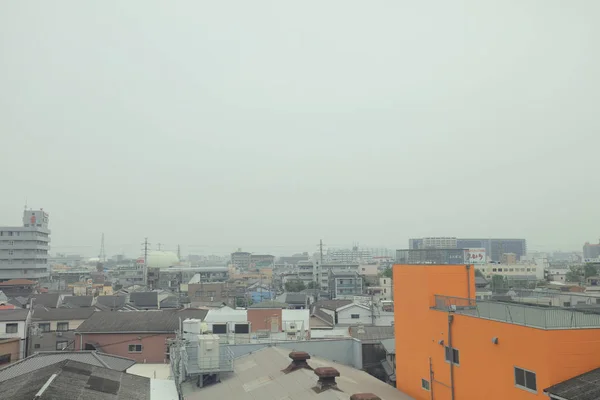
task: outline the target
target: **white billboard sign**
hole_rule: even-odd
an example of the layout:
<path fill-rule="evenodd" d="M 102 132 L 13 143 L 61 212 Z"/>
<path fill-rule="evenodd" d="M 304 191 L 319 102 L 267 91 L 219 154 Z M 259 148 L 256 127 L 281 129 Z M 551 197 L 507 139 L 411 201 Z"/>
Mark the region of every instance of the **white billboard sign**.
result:
<path fill-rule="evenodd" d="M 486 249 L 484 248 L 474 248 L 470 249 L 467 249 L 467 262 L 471 264 L 485 264 L 486 262 Z"/>

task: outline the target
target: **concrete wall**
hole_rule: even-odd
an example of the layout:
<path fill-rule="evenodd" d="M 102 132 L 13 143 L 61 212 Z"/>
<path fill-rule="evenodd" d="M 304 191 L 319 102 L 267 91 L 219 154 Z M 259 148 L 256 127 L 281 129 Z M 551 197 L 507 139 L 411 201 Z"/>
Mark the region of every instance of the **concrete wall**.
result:
<path fill-rule="evenodd" d="M 371 311 L 356 305 L 337 311 L 338 319 L 337 323 L 341 325 L 369 325 L 373 323 L 371 315 Z M 360 318 L 352 318 L 352 315 L 358 315 Z"/>
<path fill-rule="evenodd" d="M 0 356 L 5 356 L 10 355 L 10 361 L 8 362 L 13 362 L 18 360 L 22 358 L 21 355 L 21 340 L 16 338 L 10 339 L 0 340 Z M 0 367 L 4 367 L 7 363 L 5 364 L 0 364 Z"/>
<path fill-rule="evenodd" d="M 359 340 L 348 338 L 350 339 L 330 340 L 320 340 L 279 342 L 259 344 L 232 345 L 228 347 L 233 351 L 235 359 L 267 347 L 275 346 L 288 349 L 291 351 L 304 351 L 308 353 L 312 356 L 321 358 L 362 369 L 362 346 Z"/>
<path fill-rule="evenodd" d="M 101 334 L 84 334 L 76 335 L 76 349 L 85 349 L 85 344 L 88 343 L 94 345 L 100 350 L 106 353 L 133 359 L 140 363 L 161 363 L 165 362 L 167 348 L 166 343 L 166 339 L 175 337 L 175 334 L 159 334 L 137 333 Z M 142 344 L 142 352 L 129 352 L 129 345 Z"/>
<path fill-rule="evenodd" d="M 276 329 L 277 333 L 278 332 L 282 331 L 282 309 L 253 309 L 251 308 L 247 310 L 247 316 L 248 320 L 251 324 L 251 329 L 253 333 L 260 330 L 266 330 L 270 331 Z"/>

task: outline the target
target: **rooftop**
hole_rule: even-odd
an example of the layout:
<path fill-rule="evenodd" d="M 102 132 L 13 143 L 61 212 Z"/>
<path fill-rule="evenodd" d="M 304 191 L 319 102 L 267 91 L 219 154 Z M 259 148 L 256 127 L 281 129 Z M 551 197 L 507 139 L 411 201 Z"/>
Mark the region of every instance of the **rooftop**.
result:
<path fill-rule="evenodd" d="M 76 307 L 91 307 L 93 302 L 94 298 L 93 296 L 66 296 L 63 300 L 63 305 L 66 305 Z"/>
<path fill-rule="evenodd" d="M 67 360 L 38 369 L 35 374 L 23 374 L 0 383 L 0 391 L 4 398 L 11 399 L 65 400 L 77 400 L 81 399 L 108 400 L 144 400 L 150 398 L 150 379 L 80 362 L 70 360 Z"/>
<path fill-rule="evenodd" d="M 30 373 L 54 364 L 68 360 L 76 361 L 95 366 L 107 368 L 119 371 L 124 371 L 134 365 L 136 361 L 126 358 L 93 351 L 79 351 L 75 352 L 65 351 L 54 351 L 52 352 L 39 352 L 18 361 L 11 363 L 0 370 L 0 382 L 8 380 L 21 375 Z"/>
<path fill-rule="evenodd" d="M 180 319 L 193 318 L 203 319 L 206 316 L 207 310 L 188 309 L 179 311 L 175 310 L 138 311 L 124 312 L 111 312 L 103 311 L 94 313 L 77 328 L 77 332 L 96 333 L 114 333 L 137 332 L 171 333 L 178 329 Z"/>
<path fill-rule="evenodd" d="M 511 301 L 478 300 L 463 298 L 435 295 L 435 305 L 431 308 L 442 311 L 451 311 L 457 314 L 509 323 L 543 329 L 566 329 L 589 328 L 600 328 L 600 312 L 594 309 L 586 311 L 569 308 L 524 304 Z"/>
<path fill-rule="evenodd" d="M 546 394 L 557 397 L 550 397 L 552 398 L 570 400 L 596 400 L 600 398 L 600 368 L 598 368 L 552 386 L 544 390 Z"/>
<path fill-rule="evenodd" d="M 29 309 L 16 309 L 12 310 L 0 310 L 0 321 L 25 321 L 29 313 Z"/>
<path fill-rule="evenodd" d="M 73 320 L 85 320 L 91 316 L 94 312 L 94 308 L 51 308 L 49 309 L 37 308 L 33 310 L 32 321 L 53 321 L 60 320 L 64 321 Z"/>
<path fill-rule="evenodd" d="M 331 311 L 335 311 L 340 308 L 350 304 L 354 302 L 351 300 L 321 300 L 314 303 L 313 306 L 319 307 L 322 309 L 326 309 Z"/>
<path fill-rule="evenodd" d="M 58 307 L 60 297 L 60 293 L 46 293 L 44 294 L 36 294 L 29 296 L 33 301 L 34 306 L 39 305 L 49 308 L 54 308 Z"/>
<path fill-rule="evenodd" d="M 9 280 L 2 282 L 0 282 L 0 287 L 5 286 L 33 286 L 37 284 L 37 282 L 25 279 L 11 279 L 13 280 Z"/>
<path fill-rule="evenodd" d="M 222 374 L 220 383 L 216 383 L 200 389 L 196 387 L 196 382 L 186 381 L 182 387 L 184 398 L 188 400 L 215 398 L 234 400 L 238 399 L 242 400 L 250 399 L 273 400 L 289 399 L 300 400 L 306 399 L 347 400 L 353 395 L 359 393 L 373 393 L 382 399 L 413 400 L 395 388 L 360 370 L 347 366 L 318 358 L 311 358 L 307 361 L 308 367 L 291 368 L 290 351 L 277 347 L 268 347 L 236 359 L 234 363 L 234 373 Z M 318 377 L 315 372 L 328 379 L 334 378 L 338 388 L 325 389 L 318 387 Z M 335 379 L 336 371 L 339 373 Z"/>
<path fill-rule="evenodd" d="M 394 338 L 394 326 L 351 326 L 349 329 L 351 337 L 363 341 L 379 341 L 385 339 Z"/>
<path fill-rule="evenodd" d="M 274 301 L 266 300 L 268 301 L 263 301 L 259 303 L 254 303 L 247 308 L 252 309 L 264 309 L 269 308 L 286 309 L 288 306 L 288 304 L 275 301 Z"/>

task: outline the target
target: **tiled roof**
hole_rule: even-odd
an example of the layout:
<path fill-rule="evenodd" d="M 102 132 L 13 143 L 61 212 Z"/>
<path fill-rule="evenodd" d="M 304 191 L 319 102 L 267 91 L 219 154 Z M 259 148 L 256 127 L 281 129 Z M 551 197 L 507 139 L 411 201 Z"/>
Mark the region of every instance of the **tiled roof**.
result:
<path fill-rule="evenodd" d="M 144 400 L 150 398 L 150 378 L 143 377 L 71 360 L 66 360 L 37 370 L 35 374 L 24 374 L 0 383 L 0 393 L 7 399 L 73 400 L 85 399 L 104 400 Z M 43 391 L 40 397 L 36 395 L 39 391 Z"/>
<path fill-rule="evenodd" d="M 34 300 L 33 303 L 35 305 L 40 305 L 49 308 L 55 308 L 58 306 L 58 302 L 61 294 L 55 293 L 47 293 L 45 294 L 35 294 L 29 297 Z"/>
<path fill-rule="evenodd" d="M 0 310 L 0 321 L 25 321 L 29 312 L 29 310 L 25 309 L 15 309 L 13 310 Z"/>
<path fill-rule="evenodd" d="M 552 386 L 543 391 L 550 395 L 553 395 L 566 400 L 595 400 L 600 399 L 600 368 L 599 368 L 577 376 Z"/>
<path fill-rule="evenodd" d="M 321 308 L 333 311 L 335 311 L 340 308 L 349 304 L 353 303 L 353 301 L 351 300 L 322 300 L 314 303 L 314 306 L 317 306 Z"/>
<path fill-rule="evenodd" d="M 314 307 L 311 316 L 313 316 L 321 320 L 327 324 L 333 327 L 334 325 L 334 317 L 329 314 L 325 312 L 319 307 Z"/>
<path fill-rule="evenodd" d="M 93 296 L 66 296 L 63 300 L 63 304 L 68 304 L 73 306 L 82 307 L 91 307 L 93 302 L 94 298 Z"/>
<path fill-rule="evenodd" d="M 8 380 L 21 375 L 30 373 L 54 364 L 69 360 L 80 362 L 95 366 L 109 368 L 118 371 L 124 371 L 134 365 L 136 361 L 126 358 L 93 351 L 80 351 L 76 352 L 62 351 L 55 352 L 40 352 L 10 364 L 0 370 L 0 382 Z"/>
<path fill-rule="evenodd" d="M 34 309 L 33 311 L 32 320 L 37 321 L 55 321 L 84 320 L 90 317 L 94 312 L 93 308 L 53 308 L 48 309 Z"/>
<path fill-rule="evenodd" d="M 106 311 L 96 312 L 76 329 L 77 332 L 98 333 L 114 333 L 137 332 L 168 333 L 174 332 L 179 326 L 179 319 L 181 315 L 188 315 L 184 311 L 172 310 L 155 310 L 153 311 L 110 312 Z M 196 310 L 197 314 L 200 315 L 206 310 Z"/>
<path fill-rule="evenodd" d="M 186 400 L 220 399 L 235 400 L 260 399 L 331 400 L 349 399 L 351 395 L 359 393 L 373 393 L 382 399 L 413 400 L 409 396 L 363 371 L 348 366 L 325 360 L 313 355 L 307 362 L 312 369 L 301 368 L 296 370 L 284 371 L 291 363 L 289 356 L 290 350 L 278 347 L 268 347 L 240 357 L 235 360 L 233 373 L 220 375 L 220 383 L 207 386 L 201 389 L 197 387 L 195 379 L 184 383 L 182 387 L 183 395 Z M 321 367 L 331 367 L 339 372 L 339 378 L 335 378 L 338 388 L 322 390 L 316 389 L 318 378 L 313 370 Z"/>
<path fill-rule="evenodd" d="M 272 308 L 283 309 L 288 307 L 289 306 L 285 303 L 281 303 L 281 302 L 266 300 L 268 301 L 263 301 L 259 303 L 254 303 L 247 308 L 252 309 L 265 309 Z"/>
<path fill-rule="evenodd" d="M 126 296 L 118 296 L 114 295 L 116 296 L 98 296 L 96 300 L 96 304 L 108 307 L 117 309 L 121 307 L 125 304 L 126 298 Z"/>
<path fill-rule="evenodd" d="M 136 307 L 143 308 L 149 308 L 154 307 L 155 309 L 158 305 L 158 292 L 131 292 L 130 295 L 130 302 L 134 304 Z"/>
<path fill-rule="evenodd" d="M 284 302 L 288 304 L 306 304 L 307 299 L 307 295 L 304 293 L 295 293 L 289 292 L 285 294 L 285 298 Z"/>

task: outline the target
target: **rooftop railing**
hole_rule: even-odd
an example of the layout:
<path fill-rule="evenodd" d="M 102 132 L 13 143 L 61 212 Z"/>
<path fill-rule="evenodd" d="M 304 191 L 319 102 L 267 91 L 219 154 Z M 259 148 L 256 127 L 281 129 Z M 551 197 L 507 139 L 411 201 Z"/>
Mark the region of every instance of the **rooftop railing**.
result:
<path fill-rule="evenodd" d="M 527 305 L 509 302 L 486 300 L 479 300 L 439 295 L 435 295 L 435 304 L 434 309 L 491 320 L 543 329 L 567 329 L 600 328 L 600 313 L 581 311 L 565 308 Z"/>

